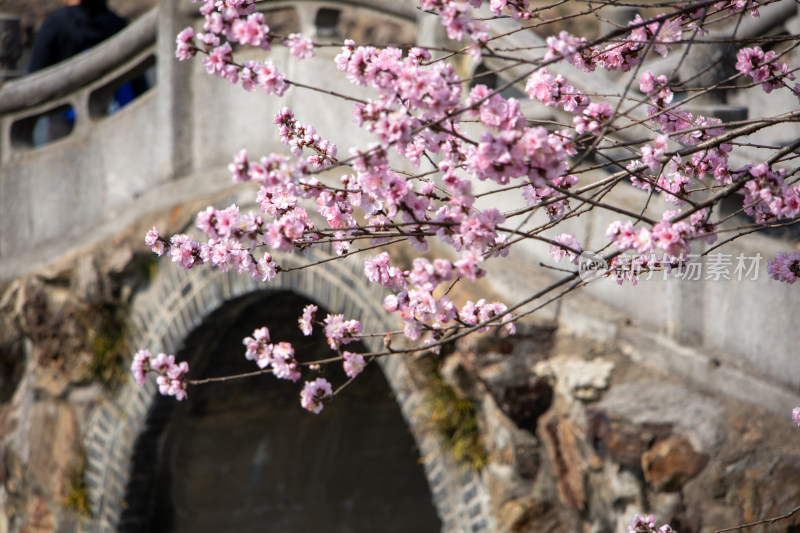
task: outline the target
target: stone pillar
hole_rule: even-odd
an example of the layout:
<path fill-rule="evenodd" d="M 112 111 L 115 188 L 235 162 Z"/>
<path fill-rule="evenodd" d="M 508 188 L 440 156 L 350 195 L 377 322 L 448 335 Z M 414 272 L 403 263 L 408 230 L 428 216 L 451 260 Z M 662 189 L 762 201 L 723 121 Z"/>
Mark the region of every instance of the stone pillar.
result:
<path fill-rule="evenodd" d="M 693 267 L 687 267 L 684 276 L 674 275 L 666 282 L 666 296 L 665 300 L 667 320 L 665 326 L 665 334 L 679 344 L 691 346 L 700 346 L 702 342 L 705 312 L 704 283 L 702 277 L 705 265 L 701 262 Z M 693 279 L 693 272 L 699 272 L 699 279 Z M 693 250 L 694 253 L 701 253 L 703 250 Z"/>
<path fill-rule="evenodd" d="M 21 71 L 17 70 L 17 63 L 21 57 L 23 52 L 21 27 L 21 18 L 17 16 L 4 14 L 0 13 L 0 84 L 5 81 L 22 75 Z"/>
<path fill-rule="evenodd" d="M 626 27 L 628 23 L 633 21 L 635 17 L 639 12 L 638 8 L 623 6 L 610 6 L 602 10 L 601 16 L 605 19 L 599 26 L 600 35 L 604 35 L 610 32 L 621 29 L 619 27 Z"/>
<path fill-rule="evenodd" d="M 448 45 L 448 40 L 440 18 L 431 14 L 424 12 L 420 10 L 417 16 L 417 43 L 419 46 L 442 47 Z"/>
<path fill-rule="evenodd" d="M 159 132 L 161 139 L 159 153 L 153 155 L 159 159 L 159 180 L 170 180 L 189 173 L 193 170 L 192 153 L 192 131 L 193 133 L 191 62 L 180 62 L 175 59 L 176 36 L 181 30 L 192 23 L 191 17 L 177 0 L 159 0 L 159 12 L 156 45 L 157 54 L 158 118 L 161 125 Z"/>
<path fill-rule="evenodd" d="M 679 71 L 680 80 L 686 88 L 699 89 L 712 86 L 729 77 L 735 73 L 736 54 L 737 48 L 728 43 L 694 45 Z M 695 98 L 681 107 L 695 115 L 718 118 L 724 122 L 742 121 L 748 118 L 748 107 L 727 104 L 726 91 L 717 89 Z"/>
<path fill-rule="evenodd" d="M 300 3 L 294 8 L 298 16 L 300 27 L 300 33 L 308 37 L 313 39 L 318 37 L 317 33 L 316 18 L 319 10 L 318 6 L 311 4 Z"/>

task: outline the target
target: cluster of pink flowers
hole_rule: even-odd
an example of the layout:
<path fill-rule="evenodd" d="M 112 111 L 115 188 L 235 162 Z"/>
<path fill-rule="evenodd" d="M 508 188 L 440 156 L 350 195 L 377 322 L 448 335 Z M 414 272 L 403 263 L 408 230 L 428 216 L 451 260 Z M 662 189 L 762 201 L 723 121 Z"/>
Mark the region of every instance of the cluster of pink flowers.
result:
<path fill-rule="evenodd" d="M 284 341 L 277 343 L 271 343 L 268 327 L 263 327 L 253 331 L 253 336 L 243 339 L 243 343 L 246 347 L 245 359 L 255 361 L 260 369 L 269 369 L 277 378 L 297 381 L 301 376 L 297 362 L 294 356 L 294 347 L 289 343 Z"/>
<path fill-rule="evenodd" d="M 178 59 L 182 61 L 187 60 L 195 56 L 198 50 L 194 42 L 194 31 L 192 27 L 187 27 L 179 33 L 176 39 L 176 50 L 175 54 Z"/>
<path fill-rule="evenodd" d="M 441 23 L 446 29 L 449 39 L 460 40 L 466 36 L 474 41 L 485 42 L 488 38 L 486 25 L 468 15 L 470 6 L 478 8 L 481 4 L 482 0 L 420 0 L 420 9 L 437 14 L 441 19 Z M 492 0 L 493 10 L 506 2 L 502 0 Z"/>
<path fill-rule="evenodd" d="M 202 32 L 195 34 L 193 28 L 187 27 L 178 34 L 176 41 L 176 57 L 180 60 L 190 59 L 199 52 L 206 55 L 203 64 L 208 73 L 226 79 L 234 84 L 240 82 L 245 90 L 252 91 L 259 88 L 270 94 L 280 96 L 290 87 L 285 74 L 279 71 L 270 59 L 265 59 L 263 63 L 256 61 L 245 61 L 239 64 L 234 61 L 232 43 L 243 46 L 250 46 L 269 51 L 276 36 L 270 30 L 263 13 L 255 11 L 255 2 L 248 0 L 228 0 L 221 2 L 214 0 L 207 0 L 200 9 L 205 18 Z M 309 38 L 298 33 L 287 35 L 282 43 L 296 59 L 306 59 L 314 56 L 314 43 Z"/>
<path fill-rule="evenodd" d="M 310 336 L 313 331 L 313 323 L 316 311 L 318 310 L 318 306 L 311 304 L 308 305 L 303 308 L 303 313 L 298 320 L 298 324 L 301 331 L 305 336 Z"/>
<path fill-rule="evenodd" d="M 332 398 L 333 394 L 331 384 L 324 378 L 317 378 L 313 381 L 305 383 L 300 395 L 301 399 L 301 404 L 303 408 L 316 414 L 320 413 L 324 406 L 324 402 Z"/>
<path fill-rule="evenodd" d="M 675 106 L 668 107 L 673 97 L 665 76 L 654 76 L 651 71 L 645 71 L 639 78 L 640 89 L 651 101 L 648 111 L 652 121 L 663 133 L 656 134 L 653 145 L 645 144 L 641 145 L 641 161 L 635 160 L 628 164 L 632 185 L 649 191 L 654 187 L 664 194 L 665 199 L 679 206 L 684 204 L 692 179 L 701 180 L 710 173 L 720 185 L 730 184 L 730 169 L 728 165 L 728 154 L 733 147 L 727 142 L 696 153 L 685 161 L 675 154 L 668 157 L 669 134 L 673 135 L 676 141 L 688 145 L 694 145 L 724 134 L 717 119 L 692 115 Z M 566 83 L 562 76 L 553 77 L 546 69 L 539 69 L 528 78 L 526 88 L 528 95 L 549 106 L 563 105 L 565 110 L 577 114 L 573 119 L 575 133 L 599 135 L 609 125 L 614 113 L 611 107 L 607 102 L 591 102 L 590 98 Z M 532 195 L 529 204 L 534 206 L 540 199 L 538 190 L 529 189 L 522 194 Z M 641 162 L 656 176 L 648 176 L 639 166 Z M 546 186 L 542 191 L 552 193 Z"/>
<path fill-rule="evenodd" d="M 480 180 L 490 179 L 501 185 L 508 184 L 512 178 L 521 178 L 532 187 L 569 186 L 570 177 L 565 177 L 568 156 L 576 153 L 572 145 L 570 132 L 563 130 L 552 133 L 540 126 L 528 127 L 527 121 L 521 112 L 519 102 L 513 98 L 506 99 L 498 94 L 493 94 L 485 85 L 477 85 L 472 89 L 466 103 L 471 109 L 471 114 L 478 117 L 482 124 L 487 127 L 479 143 L 466 149 L 466 168 Z M 552 100 L 552 96 L 544 95 L 552 86 L 546 83 L 546 77 L 535 79 L 536 73 L 528 80 L 532 95 L 539 91 L 545 100 Z M 453 179 L 455 189 L 463 186 Z M 499 133 L 495 136 L 491 130 L 495 130 Z"/>
<path fill-rule="evenodd" d="M 660 75 L 656 77 L 649 69 L 640 75 L 639 84 L 640 91 L 653 100 L 655 105 L 659 108 L 663 108 L 673 101 L 673 93 L 669 87 L 666 75 Z"/>
<path fill-rule="evenodd" d="M 785 183 L 786 169 L 773 169 L 766 163 L 761 163 L 744 169 L 753 177 L 744 184 L 744 211 L 758 222 L 771 222 L 783 219 L 790 220 L 800 215 L 800 185 Z"/>
<path fill-rule="evenodd" d="M 600 102 L 598 103 L 592 103 L 587 106 L 580 115 L 574 117 L 573 122 L 575 126 L 575 130 L 577 134 L 589 133 L 597 136 L 605 125 L 610 122 L 614 114 L 613 110 L 607 102 Z"/>
<path fill-rule="evenodd" d="M 347 351 L 342 351 L 343 363 L 343 367 L 345 372 L 348 377 L 353 378 L 362 372 L 366 365 L 364 357 L 360 354 Z"/>
<path fill-rule="evenodd" d="M 495 321 L 495 325 L 509 324 L 506 328 L 508 332 L 513 332 L 512 316 L 504 313 L 507 307 L 500 303 L 488 303 L 482 300 L 477 304 L 468 301 L 460 312 L 447 295 L 437 296 L 433 295 L 439 286 L 452 280 L 455 274 L 471 280 L 483 274 L 478 266 L 481 256 L 471 249 L 462 255 L 462 259 L 454 262 L 444 259 L 436 259 L 432 261 L 420 256 L 414 260 L 412 269 L 404 271 L 390 264 L 389 256 L 385 251 L 363 262 L 365 275 L 371 282 L 380 284 L 393 292 L 384 298 L 384 308 L 389 312 L 398 312 L 404 323 L 404 335 L 413 340 L 419 338 L 422 331 L 429 330 L 435 336 L 439 336 L 444 328 L 457 319 L 468 326 Z M 489 326 L 482 326 L 481 331 L 489 330 Z M 503 316 L 501 321 L 494 320 Z"/>
<path fill-rule="evenodd" d="M 284 92 L 288 89 L 288 84 L 285 79 L 285 75 L 279 71 L 270 59 L 266 59 L 262 65 L 257 62 L 250 62 L 243 68 L 251 73 L 255 73 L 255 81 L 252 80 L 252 74 L 248 75 L 245 82 L 244 75 L 242 81 L 246 88 L 253 88 L 253 83 L 259 88 L 263 90 L 269 95 L 273 95 L 282 96 Z M 232 84 L 236 80 L 231 79 Z"/>
<path fill-rule="evenodd" d="M 704 187 L 702 180 L 710 174 L 719 186 L 731 184 L 731 170 L 728 163 L 728 157 L 733 147 L 729 142 L 723 142 L 692 154 L 686 161 L 676 153 L 669 154 L 668 146 L 670 138 L 683 145 L 692 146 L 709 141 L 726 133 L 719 126 L 721 121 L 715 118 L 692 115 L 675 105 L 670 105 L 674 96 L 664 75 L 655 77 L 650 71 L 645 71 L 639 78 L 640 90 L 647 96 L 651 104 L 647 109 L 651 122 L 662 131 L 655 136 L 653 145 L 645 144 L 641 146 L 641 161 L 656 177 L 650 176 L 643 173 L 638 160 L 631 162 L 627 167 L 631 172 L 631 182 L 635 186 L 649 191 L 653 186 L 664 195 L 665 199 L 678 206 L 684 205 L 691 184 Z"/>
<path fill-rule="evenodd" d="M 242 45 L 247 45 L 261 48 L 269 51 L 271 38 L 269 27 L 265 24 L 264 13 L 255 12 L 250 14 L 246 18 L 236 17 L 231 24 L 229 28 L 224 24 L 224 18 L 219 16 L 222 22 L 215 24 L 213 28 L 207 26 L 205 30 L 226 36 L 232 41 Z M 213 15 L 219 15 L 218 12 Z"/>
<path fill-rule="evenodd" d="M 559 262 L 567 259 L 574 264 L 578 264 L 580 254 L 584 251 L 580 243 L 577 239 L 574 234 L 563 233 L 553 238 L 554 244 L 550 244 L 550 252 L 554 259 Z"/>
<path fill-rule="evenodd" d="M 431 56 L 427 50 L 414 47 L 404 56 L 402 49 L 391 47 L 380 49 L 369 46 L 356 46 L 352 40 L 346 40 L 341 52 L 335 59 L 337 67 L 352 83 L 374 87 L 379 95 L 378 101 L 368 100 L 365 104 L 357 103 L 354 108 L 357 122 L 376 134 L 387 145 L 392 144 L 403 155 L 416 150 L 410 144 L 410 132 L 416 129 L 422 122 L 439 120 L 458 108 L 461 91 L 461 86 L 451 64 L 443 62 L 429 63 Z M 425 141 L 425 147 L 435 152 L 439 151 L 435 145 L 440 143 L 442 137 L 422 132 L 420 142 Z M 442 125 L 444 131 L 453 131 L 454 125 L 446 122 Z"/>
<path fill-rule="evenodd" d="M 336 145 L 321 137 L 315 130 L 313 126 L 305 125 L 297 121 L 292 111 L 285 107 L 273 118 L 273 123 L 279 126 L 279 131 L 281 142 L 290 147 L 291 152 L 301 158 L 306 147 L 316 153 L 306 159 L 311 169 L 318 170 L 338 162 L 336 159 L 337 149 Z"/>
<path fill-rule="evenodd" d="M 768 273 L 772 279 L 790 284 L 795 283 L 800 276 L 800 252 L 788 253 L 781 252 L 776 255 L 775 261 L 768 261 L 767 268 Z"/>
<path fill-rule="evenodd" d="M 197 215 L 197 227 L 209 237 L 208 241 L 202 243 L 192 240 L 187 234 L 174 234 L 168 243 L 161 237 L 155 227 L 148 231 L 144 242 L 156 253 L 161 256 L 168 249 L 172 261 L 187 269 L 202 263 L 210 264 L 225 272 L 232 268 L 237 273 L 246 272 L 256 279 L 267 281 L 275 277 L 278 269 L 269 253 L 265 253 L 257 260 L 250 249 L 259 245 L 261 234 L 264 230 L 264 223 L 260 216 L 252 213 L 240 216 L 238 207 L 234 205 L 223 211 L 210 207 Z"/>
<path fill-rule="evenodd" d="M 182 234 L 175 234 L 170 239 L 170 253 L 172 261 L 185 268 L 190 269 L 197 263 L 202 262 L 200 255 L 200 246 L 198 242 L 192 240 L 188 235 Z"/>
<path fill-rule="evenodd" d="M 778 61 L 776 52 L 771 50 L 765 53 L 760 47 L 756 46 L 752 48 L 742 48 L 737 54 L 737 61 L 735 67 L 742 75 L 749 75 L 755 83 L 760 83 L 765 93 L 769 93 L 773 90 L 787 85 L 786 80 L 795 80 L 795 77 L 786 64 Z M 797 85 L 794 92 L 798 92 Z"/>
<path fill-rule="evenodd" d="M 484 274 L 479 265 L 487 254 L 506 254 L 507 237 L 498 232 L 503 219 L 497 210 L 466 211 L 474 202 L 469 181 L 456 174 L 462 164 L 481 179 L 491 179 L 501 184 L 516 176 L 527 179 L 522 194 L 531 206 L 543 204 L 550 218 L 557 219 L 564 214 L 569 202 L 557 192 L 576 184 L 577 178 L 564 175 L 567 155 L 574 153 L 568 132 L 549 133 L 543 127 L 527 128 L 517 100 L 504 98 L 481 86 L 474 88 L 467 103 L 486 126 L 498 131 L 498 136 L 487 134 L 477 146 L 462 147 L 456 118 L 443 121 L 441 134 L 425 129 L 412 142 L 411 135 L 423 121 L 440 120 L 459 108 L 460 85 L 449 63 L 423 64 L 431 59 L 427 51 L 413 48 L 404 58 L 399 49 L 356 47 L 348 41 L 335 61 L 354 83 L 370 85 L 379 91 L 380 99 L 356 105 L 357 116 L 366 129 L 375 132 L 384 144 L 383 150 L 393 147 L 413 162 L 426 149 L 446 156 L 440 165 L 450 197 L 449 204 L 435 207 L 432 183 L 425 184 L 415 191 L 406 180 L 390 170 L 380 151 L 357 155 L 353 165 L 356 175 L 343 177 L 344 190 L 329 191 L 313 178 L 305 177 L 306 170 L 335 162 L 336 147 L 321 139 L 310 126 L 301 125 L 287 108 L 276 116 L 282 139 L 298 157 L 306 147 L 315 154 L 296 164 L 274 154 L 257 163 L 248 161 L 246 152 L 239 153 L 230 167 L 236 181 L 254 180 L 263 184 L 258 196 L 263 211 L 277 219 L 273 223 L 257 220 L 265 244 L 279 250 L 308 245 L 322 238 L 297 203 L 298 196 L 316 197 L 317 209 L 334 229 L 356 226 L 357 222 L 352 215 L 354 205 L 364 209 L 376 231 L 398 215 L 407 223 L 420 223 L 408 229 L 410 241 L 420 249 L 426 248 L 425 236 L 434 234 L 463 253 L 452 265 L 459 275 L 472 280 Z M 428 290 L 398 295 L 398 307 L 407 318 L 413 335 L 420 328 L 413 317 L 438 315 L 452 319 L 455 314 L 448 301 L 433 305 Z M 235 246 L 218 250 L 216 264 L 229 264 L 223 260 L 244 255 L 243 265 L 248 266 L 247 253 L 256 243 L 250 242 L 239 251 Z M 200 255 L 189 242 L 175 260 L 190 267 Z M 334 235 L 334 246 L 338 253 L 347 253 L 351 231 L 339 230 Z M 600 104 L 589 120 L 605 119 L 608 107 Z M 422 309 L 410 312 L 405 303 L 427 302 Z M 575 94 L 577 112 L 588 99 Z M 508 165 L 497 164 L 507 159 Z"/>
<path fill-rule="evenodd" d="M 336 351 L 342 345 L 357 341 L 362 329 L 360 322 L 354 319 L 345 319 L 343 315 L 339 314 L 328 314 L 324 320 L 324 330 L 329 346 Z"/>
<path fill-rule="evenodd" d="M 314 44 L 312 40 L 298 33 L 292 33 L 286 37 L 283 43 L 286 46 L 290 49 L 290 53 L 301 60 L 310 58 L 314 56 Z"/>
<path fill-rule="evenodd" d="M 676 533 L 670 525 L 664 524 L 656 530 L 656 521 L 654 515 L 644 515 L 636 514 L 633 518 L 631 523 L 628 527 L 628 533 Z"/>
<path fill-rule="evenodd" d="M 540 68 L 531 75 L 526 82 L 525 92 L 532 98 L 536 99 L 546 106 L 553 107 L 563 106 L 564 111 L 579 114 L 586 109 L 591 101 L 588 95 L 576 89 L 560 74 L 554 76 L 550 74 L 547 68 Z"/>
<path fill-rule="evenodd" d="M 361 331 L 361 324 L 355 320 L 344 320 L 343 315 L 328 315 L 323 323 L 329 346 L 333 349 L 340 351 L 344 370 L 348 377 L 353 378 L 362 372 L 367 363 L 362 354 L 340 350 L 341 345 L 350 343 L 356 340 Z M 316 305 L 310 304 L 304 307 L 302 316 L 298 320 L 299 328 L 305 336 L 312 335 L 315 315 L 318 309 Z"/>
<path fill-rule="evenodd" d="M 585 72 L 590 72 L 594 69 L 591 56 L 593 51 L 586 46 L 587 39 L 582 37 L 576 37 L 570 34 L 566 31 L 562 31 L 556 36 L 551 36 L 546 39 L 547 51 L 544 57 L 544 61 L 551 61 L 562 58 L 571 64 Z"/>
<path fill-rule="evenodd" d="M 390 265 L 390 255 L 386 252 L 382 252 L 371 258 L 367 258 L 364 262 L 364 273 L 368 280 L 373 283 L 378 283 L 388 289 L 398 291 L 405 289 L 406 285 L 405 279 L 406 275 L 402 270 L 394 266 Z"/>
<path fill-rule="evenodd" d="M 638 14 L 629 24 L 631 31 L 629 35 L 620 41 L 613 42 L 600 51 L 589 46 L 586 38 L 574 36 L 563 30 L 556 36 L 547 37 L 547 51 L 543 60 L 548 61 L 564 59 L 577 68 L 587 73 L 594 71 L 597 66 L 607 70 L 620 70 L 625 73 L 637 65 L 648 48 L 648 44 L 652 42 L 654 51 L 662 56 L 666 56 L 674 42 L 680 41 L 683 30 L 681 24 L 686 21 L 686 16 L 682 13 L 660 21 L 646 22 Z"/>
<path fill-rule="evenodd" d="M 726 1 L 716 2 L 714 4 L 715 9 L 722 10 L 727 10 L 732 14 L 734 14 L 749 10 L 753 17 L 759 17 L 758 4 L 758 0 L 724 0 Z"/>
<path fill-rule="evenodd" d="M 154 227 L 147 232 L 145 239 L 145 244 L 151 248 L 152 252 L 157 254 L 159 256 L 163 255 L 166 250 L 168 243 L 161 238 L 156 227 Z"/>
<path fill-rule="evenodd" d="M 222 211 L 210 206 L 204 211 L 199 212 L 196 218 L 196 227 L 204 233 L 213 241 L 228 239 L 238 243 L 245 243 L 250 246 L 256 246 L 260 241 L 259 237 L 264 227 L 264 222 L 261 216 L 251 212 L 242 215 L 237 205 L 232 205 Z"/>
<path fill-rule="evenodd" d="M 654 139 L 654 145 L 652 146 L 648 144 L 642 145 L 641 150 L 642 160 L 648 167 L 652 171 L 657 173 L 660 169 L 662 160 L 666 151 L 669 137 L 663 134 L 657 134 Z"/>
<path fill-rule="evenodd" d="M 681 211 L 664 211 L 662 220 L 654 225 L 651 229 L 644 227 L 635 230 L 631 222 L 613 222 L 609 227 L 606 233 L 618 250 L 622 252 L 633 249 L 639 254 L 648 254 L 656 248 L 660 248 L 672 258 L 681 258 L 687 255 L 690 251 L 689 241 L 694 238 L 702 237 L 711 244 L 715 241 L 716 235 L 706 221 L 708 215 L 706 210 L 694 212 L 688 219 L 672 222 L 671 218 L 679 215 Z"/>
<path fill-rule="evenodd" d="M 148 374 L 152 373 L 157 374 L 156 381 L 160 394 L 167 396 L 173 396 L 179 401 L 186 398 L 187 375 L 189 371 L 188 362 L 175 363 L 175 356 L 163 353 L 153 356 L 149 350 L 144 349 L 139 351 L 134 355 L 131 367 L 131 371 L 138 385 L 144 385 Z"/>
<path fill-rule="evenodd" d="M 649 70 L 640 74 L 639 87 L 649 100 L 648 112 L 651 122 L 662 131 L 655 135 L 653 144 L 643 144 L 640 149 L 641 160 L 633 160 L 627 165 L 632 185 L 650 192 L 653 188 L 663 194 L 664 199 L 678 206 L 683 206 L 690 195 L 691 186 L 706 187 L 702 180 L 710 174 L 719 186 L 731 184 L 733 172 L 727 163 L 732 144 L 723 142 L 694 153 L 684 160 L 677 152 L 670 153 L 669 146 L 670 137 L 686 147 L 709 141 L 724 134 L 719 119 L 693 115 L 682 110 L 679 106 L 671 105 L 673 95 L 665 76 L 655 76 Z M 670 263 L 689 254 L 691 240 L 701 238 L 712 244 L 716 239 L 716 226 L 710 222 L 707 210 L 700 210 L 674 224 L 670 219 L 678 215 L 679 211 L 665 211 L 661 219 L 650 228 L 643 226 L 635 230 L 632 222 L 614 222 L 606 233 L 620 251 L 632 250 L 642 255 L 631 264 L 620 265 L 621 258 L 612 260 L 608 274 L 620 284 L 624 278 L 636 282 L 636 273 L 664 266 L 652 264 L 645 255 L 658 248 L 666 252 Z M 761 182 L 756 179 L 747 184 L 746 190 L 761 190 Z M 745 202 L 746 212 L 752 212 L 760 202 L 755 200 L 749 208 Z M 784 196 L 793 196 L 795 192 L 788 187 Z M 737 173 L 746 172 L 753 167 L 747 167 Z"/>
<path fill-rule="evenodd" d="M 637 14 L 634 19 L 629 25 L 633 28 L 627 41 L 630 43 L 638 43 L 643 47 L 652 40 L 653 42 L 653 50 L 664 58 L 672 48 L 671 44 L 681 40 L 682 36 L 682 30 L 680 17 L 670 18 L 666 18 L 660 22 L 656 21 L 647 23 Z"/>
<path fill-rule="evenodd" d="M 516 331 L 515 325 L 513 321 L 513 317 L 510 313 L 506 313 L 507 307 L 503 304 L 498 302 L 490 303 L 483 299 L 476 302 L 470 300 L 466 302 L 457 315 L 460 320 L 471 327 L 480 324 L 486 324 L 500 317 L 507 333 L 513 335 Z M 483 326 L 476 331 L 481 332 L 489 331 L 490 326 Z"/>
<path fill-rule="evenodd" d="M 683 205 L 685 197 L 688 197 L 688 188 L 691 182 L 690 176 L 683 172 L 689 167 L 681 165 L 681 159 L 677 156 L 673 156 L 669 158 L 664 166 L 664 171 L 658 174 L 656 181 L 656 186 L 659 191 L 663 193 L 666 200 L 678 206 Z M 652 165 L 658 170 L 660 158 L 663 148 L 658 147 L 658 139 L 656 139 L 656 149 L 649 153 L 646 149 L 650 146 L 643 146 L 642 153 L 645 164 Z"/>

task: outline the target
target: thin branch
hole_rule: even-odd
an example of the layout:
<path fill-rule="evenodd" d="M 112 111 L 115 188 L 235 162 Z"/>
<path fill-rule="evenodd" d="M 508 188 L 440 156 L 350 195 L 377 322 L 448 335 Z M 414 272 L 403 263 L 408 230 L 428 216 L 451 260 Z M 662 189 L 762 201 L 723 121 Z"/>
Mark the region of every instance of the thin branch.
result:
<path fill-rule="evenodd" d="M 723 533 L 742 529 L 758 525 L 767 523 L 772 524 L 778 521 L 790 518 L 800 510 L 800 505 L 789 512 L 783 515 L 768 519 L 761 520 L 754 522 L 750 523 L 718 530 L 714 531 L 714 533 Z"/>

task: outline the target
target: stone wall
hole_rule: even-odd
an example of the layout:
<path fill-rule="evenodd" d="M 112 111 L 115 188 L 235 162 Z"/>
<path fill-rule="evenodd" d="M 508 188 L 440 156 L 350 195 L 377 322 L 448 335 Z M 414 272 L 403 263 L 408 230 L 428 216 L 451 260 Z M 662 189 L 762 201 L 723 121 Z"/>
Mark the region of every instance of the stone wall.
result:
<path fill-rule="evenodd" d="M 442 447 L 441 438 L 426 425 L 425 376 L 399 358 L 388 358 L 383 365 L 398 403 L 415 435 L 432 496 L 446 531 L 621 531 L 633 513 L 649 509 L 683 532 L 707 531 L 785 512 L 797 504 L 797 431 L 787 416 L 776 416 L 759 407 L 696 388 L 679 375 L 650 365 L 637 346 L 620 337 L 575 330 L 575 315 L 550 314 L 525 323 L 514 338 L 489 334 L 460 343 L 437 363 L 442 377 L 458 396 L 472 401 L 489 462 L 480 472 L 460 467 Z M 128 381 L 112 392 L 87 378 L 84 364 L 92 359 L 91 336 L 79 329 L 81 308 L 97 301 L 132 310 L 135 344 L 178 351 L 205 315 L 238 295 L 262 290 L 242 278 L 192 271 L 190 275 L 166 263 L 144 293 L 148 261 L 138 236 L 150 219 L 116 242 L 114 254 L 104 248 L 86 251 L 81 266 L 69 261 L 4 286 L 2 303 L 8 334 L 3 342 L 4 402 L 0 407 L 2 470 L 0 531 L 115 531 L 130 485 L 136 439 L 144 431 L 155 393 L 152 382 L 142 389 Z M 323 298 L 320 286 L 336 297 L 329 279 L 316 287 L 295 277 L 293 290 Z M 64 503 L 81 491 L 93 514 L 90 519 Z M 598 303 L 567 300 L 565 307 L 589 307 Z M 340 300 L 339 307 L 357 315 L 359 306 Z M 793 521 L 784 521 L 773 531 L 789 531 Z M 50 335 L 27 333 L 45 325 Z M 353 288 L 340 272 L 338 286 Z M 159 219 L 168 225 L 169 213 Z"/>
<path fill-rule="evenodd" d="M 144 274 L 149 257 L 126 244 L 124 235 L 113 242 L 117 247 L 83 251 L 80 258 L 69 258 L 0 286 L 0 358 L 3 362 L 0 392 L 0 532 L 77 531 L 90 509 L 86 485 L 87 437 L 90 419 L 128 379 L 127 308 L 131 296 L 145 280 Z"/>
<path fill-rule="evenodd" d="M 442 531 L 621 531 L 634 512 L 651 510 L 683 532 L 707 531 L 787 511 L 800 496 L 793 480 L 797 474 L 796 429 L 787 418 L 699 387 L 643 357 L 643 346 L 618 333 L 625 329 L 624 318 L 585 297 L 566 299 L 561 310 L 542 313 L 522 325 L 515 338 L 488 334 L 461 342 L 436 362 L 440 376 L 456 395 L 472 403 L 489 463 L 479 471 L 458 465 L 428 422 L 426 358 L 414 364 L 398 356 L 381 362 L 398 405 L 415 438 L 435 506 L 442 521 Z M 87 377 L 85 364 L 92 360 L 95 331 L 81 329 L 80 313 L 100 303 L 126 312 L 133 341 L 126 354 L 143 345 L 153 350 L 180 351 L 206 316 L 242 295 L 259 293 L 263 287 L 238 276 L 221 275 L 208 269 L 185 271 L 165 262 L 154 277 L 140 236 L 152 222 L 178 230 L 196 206 L 191 205 L 147 219 L 106 246 L 83 251 L 81 261 L 67 261 L 5 285 L 0 302 L 6 321 L 2 360 L 7 362 L 0 408 L 2 475 L 0 531 L 117 531 L 125 512 L 135 469 L 137 440 L 148 431 L 155 393 L 153 382 L 139 388 L 128 379 L 112 390 Z M 357 268 L 340 262 L 340 270 L 288 277 L 272 290 L 288 289 L 368 322 L 379 297 L 359 283 Z M 605 315 L 604 328 L 592 325 L 591 315 Z M 92 516 L 80 515 L 78 501 L 88 506 Z M 789 395 L 783 399 L 790 407 L 800 399 Z M 776 531 L 788 530 L 793 521 L 785 521 Z M 51 335 L 29 333 L 43 326 Z M 588 315 L 581 325 L 577 308 Z"/>

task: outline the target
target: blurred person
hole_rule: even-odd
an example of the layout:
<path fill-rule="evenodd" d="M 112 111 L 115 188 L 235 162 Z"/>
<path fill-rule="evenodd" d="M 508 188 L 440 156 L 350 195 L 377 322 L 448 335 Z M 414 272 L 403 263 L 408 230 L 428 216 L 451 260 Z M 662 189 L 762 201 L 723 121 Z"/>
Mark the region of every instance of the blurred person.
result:
<path fill-rule="evenodd" d="M 61 0 L 65 5 L 44 20 L 35 38 L 28 72 L 34 72 L 52 65 L 78 54 L 96 45 L 121 30 L 127 25 L 127 21 L 109 9 L 105 0 Z"/>
<path fill-rule="evenodd" d="M 33 49 L 28 69 L 29 73 L 54 65 L 89 49 L 115 34 L 127 26 L 127 20 L 109 9 L 106 0 L 61 0 L 64 6 L 45 19 L 34 39 Z M 71 132 L 75 120 L 74 109 L 62 112 L 52 113 L 40 119 L 35 126 L 33 142 L 35 147 L 65 136 Z M 141 76 L 119 87 L 109 105 L 108 113 L 111 114 L 131 101 L 148 89 L 148 82 Z"/>

